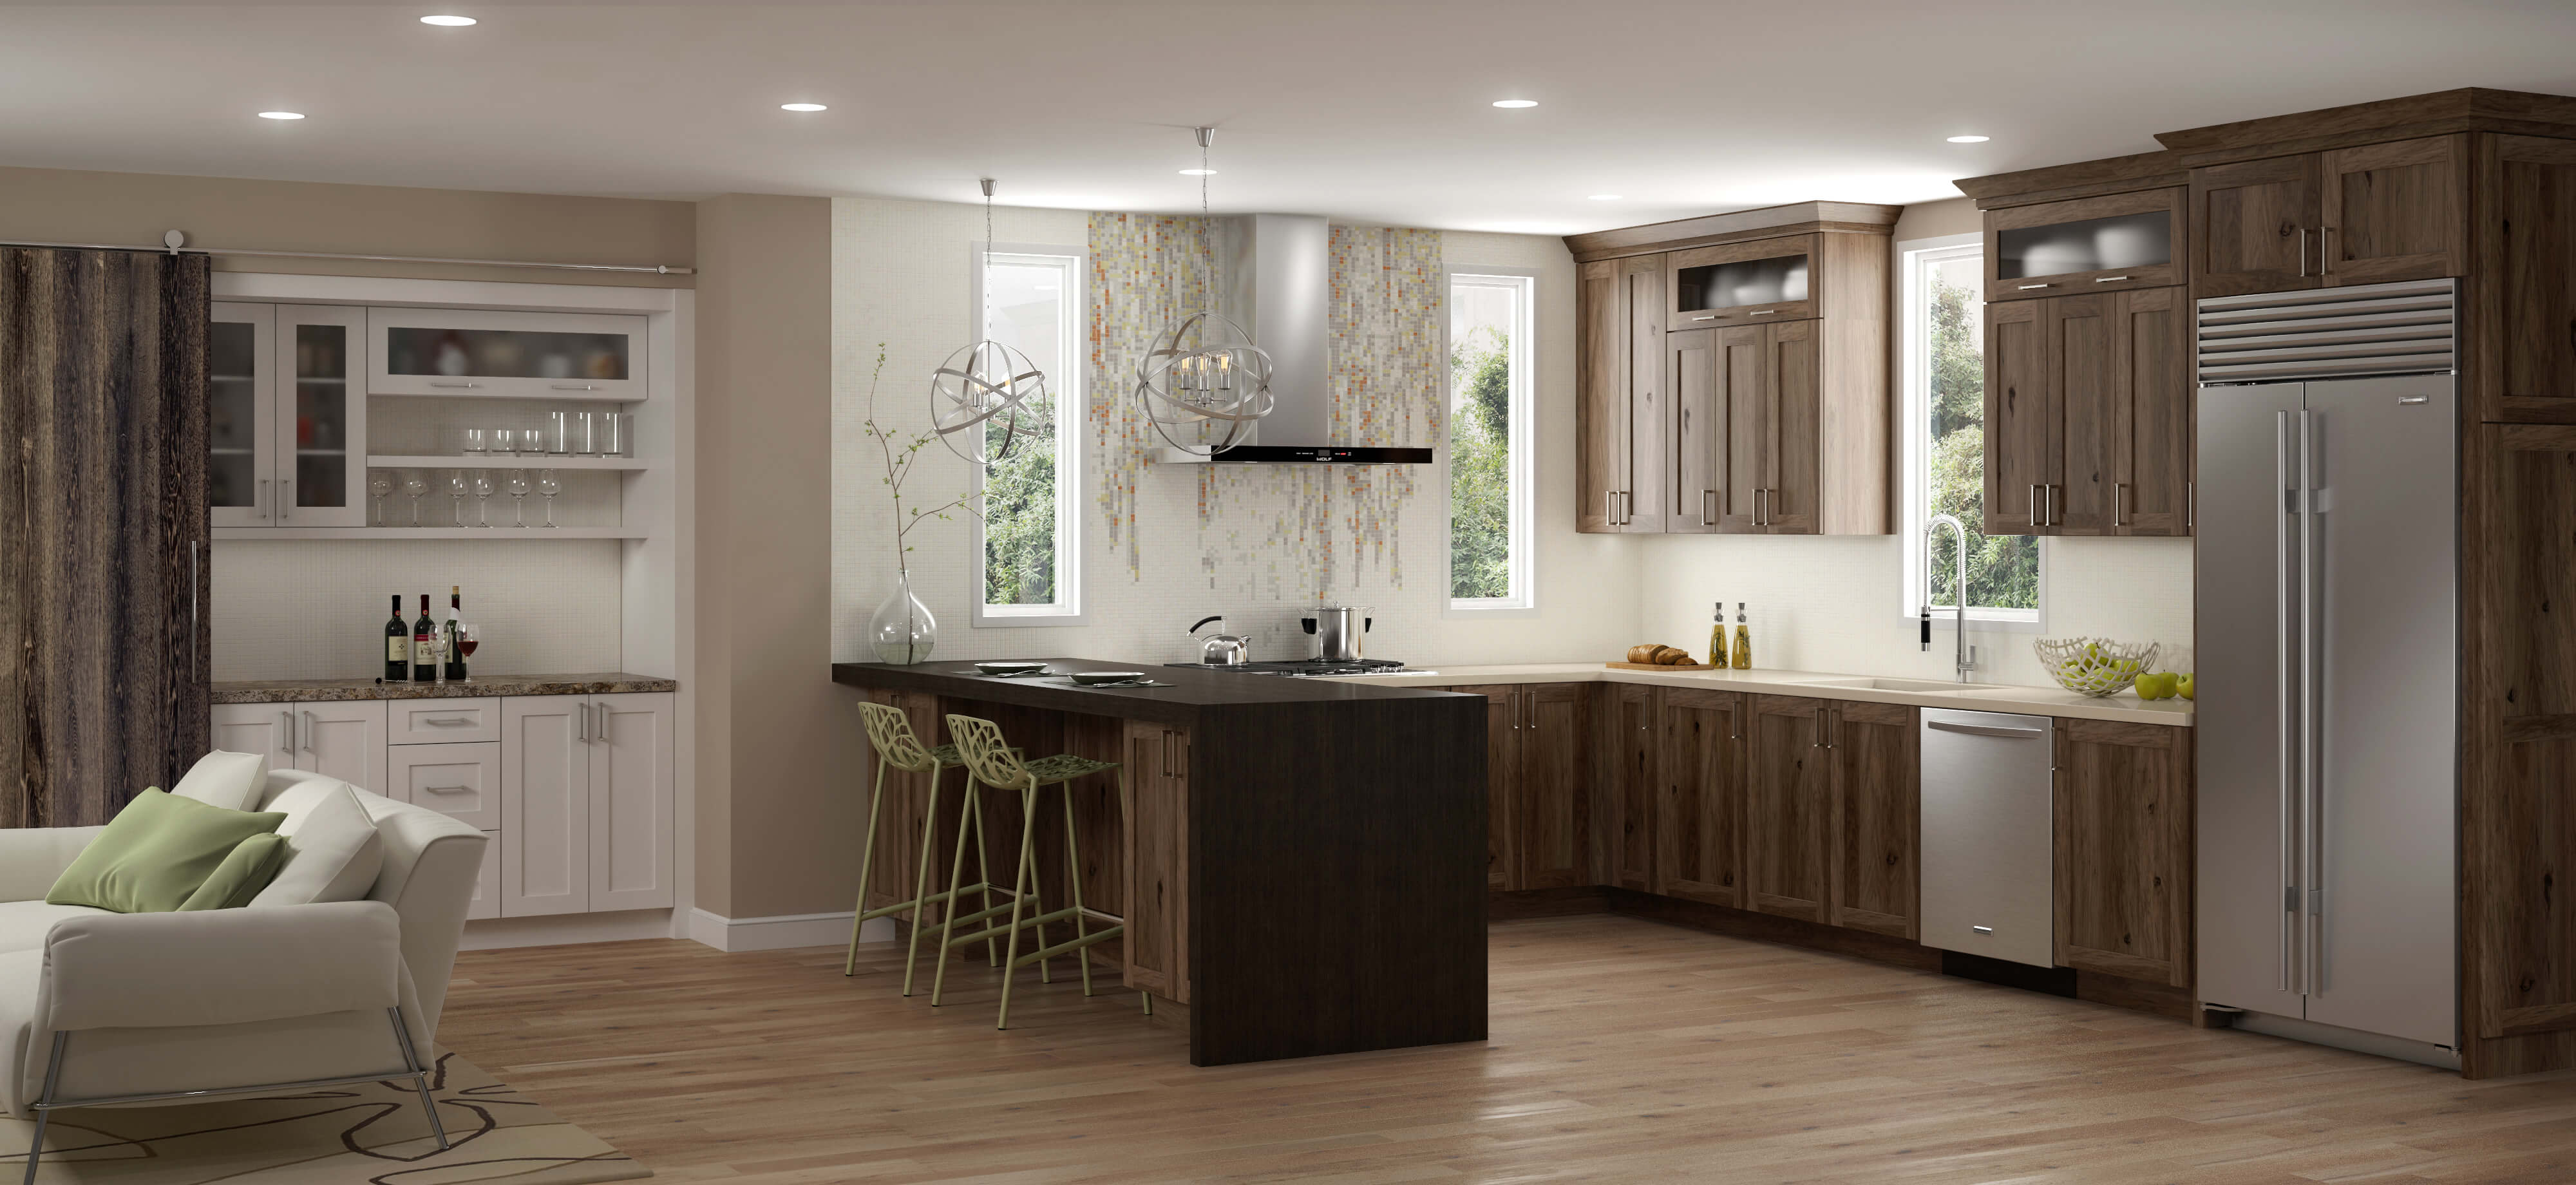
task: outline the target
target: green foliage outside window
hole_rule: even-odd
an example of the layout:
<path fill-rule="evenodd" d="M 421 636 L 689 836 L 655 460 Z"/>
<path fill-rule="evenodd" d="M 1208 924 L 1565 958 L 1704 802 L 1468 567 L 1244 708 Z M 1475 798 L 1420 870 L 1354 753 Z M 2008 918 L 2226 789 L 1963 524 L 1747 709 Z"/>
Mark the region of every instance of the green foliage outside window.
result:
<path fill-rule="evenodd" d="M 1020 421 L 1023 428 L 1035 428 L 1039 435 L 1021 437 L 1007 454 L 986 469 L 984 484 L 986 604 L 1000 605 L 1052 604 L 1056 598 L 1056 440 L 1053 398 L 1029 401 Z M 986 456 L 1000 452 L 1007 432 L 1001 424 L 988 421 L 986 428 Z"/>
<path fill-rule="evenodd" d="M 1508 334 L 1488 327 L 1476 329 L 1451 344 L 1452 391 L 1456 392 L 1450 429 L 1451 533 L 1451 596 L 1458 599 L 1510 596 L 1509 447 L 1510 382 Z"/>
<path fill-rule="evenodd" d="M 1987 536 L 1982 533 L 1984 398 L 1982 344 L 1970 313 L 1978 295 L 1937 275 L 1932 279 L 1930 338 L 1930 511 L 1955 515 L 1966 528 L 1969 546 L 1968 581 L 1971 607 L 2035 609 L 2038 603 L 2038 551 L 2036 538 L 2028 536 Z M 1931 534 L 1928 568 L 1934 605 L 1955 605 L 1956 540 L 1948 531 Z"/>

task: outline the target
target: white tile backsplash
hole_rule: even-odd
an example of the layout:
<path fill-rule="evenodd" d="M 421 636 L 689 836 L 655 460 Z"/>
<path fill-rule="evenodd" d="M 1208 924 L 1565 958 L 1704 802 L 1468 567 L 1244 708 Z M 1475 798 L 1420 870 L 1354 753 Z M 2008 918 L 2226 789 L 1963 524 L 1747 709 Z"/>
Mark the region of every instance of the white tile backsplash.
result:
<path fill-rule="evenodd" d="M 465 619 L 479 628 L 479 646 L 470 666 L 482 674 L 561 673 L 613 670 L 620 666 L 622 620 L 620 564 L 620 541 L 481 540 L 223 541 L 212 544 L 212 670 L 215 681 L 273 678 L 367 678 L 382 674 L 383 631 L 390 594 L 402 594 L 406 621 L 417 617 L 419 595 L 431 594 L 434 618 L 442 616 L 451 584 L 464 586 Z"/>

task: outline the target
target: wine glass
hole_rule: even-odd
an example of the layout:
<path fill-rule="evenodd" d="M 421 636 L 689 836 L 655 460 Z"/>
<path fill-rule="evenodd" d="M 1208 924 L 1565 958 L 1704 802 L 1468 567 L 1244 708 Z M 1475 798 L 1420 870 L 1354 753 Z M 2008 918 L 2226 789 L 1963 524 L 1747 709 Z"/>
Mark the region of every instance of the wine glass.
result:
<path fill-rule="evenodd" d="M 416 528 L 420 527 L 419 510 L 420 499 L 429 492 L 429 486 L 424 471 L 409 471 L 402 486 L 411 499 L 412 521 L 411 525 Z"/>
<path fill-rule="evenodd" d="M 496 488 L 488 470 L 477 470 L 473 479 L 473 491 L 477 499 L 477 528 L 488 529 L 491 525 L 488 521 L 488 500 L 495 492 Z"/>
<path fill-rule="evenodd" d="M 477 628 L 461 621 L 456 624 L 455 650 L 458 657 L 464 660 L 470 660 L 474 654 L 478 643 Z M 469 665 L 465 681 L 470 681 L 470 667 Z"/>
<path fill-rule="evenodd" d="M 394 482 L 386 472 L 381 470 L 371 471 L 368 488 L 374 499 L 374 525 L 379 528 L 383 527 L 383 502 L 394 489 Z"/>
<path fill-rule="evenodd" d="M 446 484 L 453 503 L 453 524 L 460 528 L 465 526 L 462 516 L 464 501 L 469 491 L 469 485 L 465 470 L 452 470 Z"/>
<path fill-rule="evenodd" d="M 552 529 L 557 526 L 552 520 L 552 502 L 562 488 L 554 469 L 544 469 L 539 471 L 539 478 L 536 489 L 546 499 L 544 528 Z"/>
<path fill-rule="evenodd" d="M 524 515 L 524 498 L 531 488 L 524 469 L 514 469 L 509 471 L 506 485 L 507 491 L 514 499 L 515 522 L 513 527 L 525 528 Z"/>

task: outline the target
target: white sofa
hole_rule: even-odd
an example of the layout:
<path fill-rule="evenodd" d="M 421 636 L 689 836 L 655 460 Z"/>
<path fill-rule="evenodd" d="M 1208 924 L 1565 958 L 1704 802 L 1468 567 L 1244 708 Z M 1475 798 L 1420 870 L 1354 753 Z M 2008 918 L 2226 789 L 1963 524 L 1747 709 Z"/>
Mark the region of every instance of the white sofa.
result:
<path fill-rule="evenodd" d="M 197 1096 L 320 1082 L 412 1078 L 443 1148 L 445 1142 L 423 1073 L 487 841 L 482 832 L 442 814 L 358 790 L 382 843 L 382 866 L 370 893 L 361 901 L 171 913 L 122 914 L 43 901 L 55 880 L 102 827 L 0 831 L 0 1111 L 39 1122 L 29 1181 L 49 1109 L 111 1102 L 186 1101 Z M 254 810 L 317 774 L 286 769 L 269 773 Z"/>

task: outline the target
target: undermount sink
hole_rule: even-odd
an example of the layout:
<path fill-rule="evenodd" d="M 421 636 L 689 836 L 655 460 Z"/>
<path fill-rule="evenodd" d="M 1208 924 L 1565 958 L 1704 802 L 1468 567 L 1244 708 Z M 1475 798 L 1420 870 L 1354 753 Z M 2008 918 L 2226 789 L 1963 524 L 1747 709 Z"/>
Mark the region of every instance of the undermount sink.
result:
<path fill-rule="evenodd" d="M 1916 693 L 1942 693 L 2001 689 L 2003 685 L 1895 678 L 1854 677 L 1807 680 L 1799 681 L 1806 685 Z"/>

